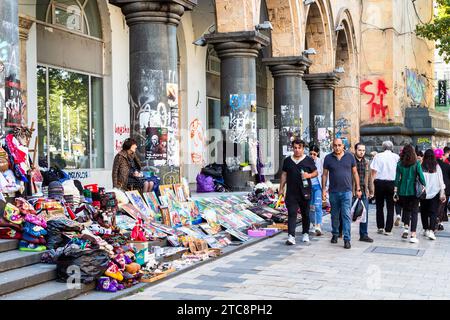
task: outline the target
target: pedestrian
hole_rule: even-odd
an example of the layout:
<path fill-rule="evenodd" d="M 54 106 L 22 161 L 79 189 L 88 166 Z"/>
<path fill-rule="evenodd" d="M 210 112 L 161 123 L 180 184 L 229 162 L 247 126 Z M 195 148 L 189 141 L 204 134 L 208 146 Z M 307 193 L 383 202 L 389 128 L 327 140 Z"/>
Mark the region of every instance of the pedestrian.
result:
<path fill-rule="evenodd" d="M 359 227 L 360 235 L 360 241 L 368 242 L 370 243 L 374 241 L 368 235 L 368 223 L 369 203 L 368 198 L 370 194 L 370 177 L 369 162 L 365 158 L 366 149 L 364 144 L 358 142 L 355 146 L 355 155 L 356 165 L 358 173 L 359 179 L 359 184 L 362 194 L 361 200 L 362 200 L 367 212 L 367 216 L 366 223 L 360 223 Z M 353 196 L 355 193 L 357 187 L 355 182 L 353 182 Z"/>
<path fill-rule="evenodd" d="M 417 160 L 421 163 L 422 163 L 424 155 L 423 151 L 419 150 L 416 151 Z"/>
<path fill-rule="evenodd" d="M 443 222 L 448 220 L 447 209 L 447 205 L 449 201 L 450 193 L 450 164 L 446 163 L 444 157 L 448 157 L 442 149 L 436 149 L 435 154 L 437 161 L 442 171 L 443 179 L 445 186 L 445 193 L 446 197 L 445 202 L 440 202 L 439 207 L 437 220 L 438 220 L 437 230 L 440 231 L 444 230 Z"/>
<path fill-rule="evenodd" d="M 314 208 L 310 217 L 313 223 L 314 231 L 316 236 L 321 236 L 322 234 L 321 228 L 322 220 L 322 193 L 321 180 L 323 168 L 322 160 L 319 156 L 320 154 L 320 150 L 318 146 L 314 145 L 310 148 L 310 156 L 314 161 L 318 173 L 317 177 L 311 178 L 312 190 L 312 197 L 311 202 Z"/>
<path fill-rule="evenodd" d="M 337 243 L 339 234 L 339 217 L 342 217 L 344 238 L 344 249 L 351 249 L 351 223 L 352 221 L 350 213 L 352 197 L 352 175 L 356 185 L 356 196 L 361 199 L 362 193 L 360 187 L 360 182 L 356 166 L 355 157 L 349 152 L 344 152 L 344 145 L 341 139 L 334 139 L 333 144 L 333 153 L 328 154 L 324 160 L 322 180 L 322 186 L 326 186 L 329 174 L 329 195 L 331 207 L 332 233 L 331 243 Z M 322 197 L 326 200 L 326 191 L 322 189 Z"/>
<path fill-rule="evenodd" d="M 288 238 L 286 242 L 287 245 L 295 245 L 295 233 L 297 216 L 297 212 L 300 207 L 302 218 L 302 242 L 309 242 L 309 228 L 310 224 L 309 213 L 309 209 L 311 197 L 311 178 L 317 177 L 317 169 L 313 159 L 304 154 L 305 142 L 296 138 L 292 143 L 293 155 L 285 159 L 283 163 L 282 172 L 280 182 L 280 194 L 284 196 L 284 187 L 287 186 L 285 201 L 288 212 Z"/>
<path fill-rule="evenodd" d="M 393 143 L 390 141 L 384 141 L 382 144 L 384 151 L 375 155 L 374 159 L 370 165 L 375 192 L 376 210 L 376 217 L 378 233 L 386 235 L 392 235 L 394 208 L 393 193 L 394 195 L 394 183 L 397 163 L 399 159 L 398 155 L 392 152 L 393 148 Z M 387 213 L 386 222 L 385 224 L 384 211 L 384 204 L 386 201 Z"/>
<path fill-rule="evenodd" d="M 408 144 L 403 149 L 400 160 L 397 165 L 396 170 L 394 193 L 393 197 L 394 201 L 400 201 L 403 209 L 403 215 L 402 219 L 404 224 L 404 230 L 402 236 L 404 238 L 408 236 L 410 230 L 411 233 L 410 238 L 410 243 L 418 243 L 418 240 L 416 236 L 416 232 L 418 216 L 418 208 L 419 200 L 416 196 L 415 184 L 417 175 L 421 183 L 426 186 L 425 179 L 420 162 L 417 158 L 414 148 Z"/>
<path fill-rule="evenodd" d="M 424 174 L 426 186 L 426 198 L 420 200 L 420 208 L 422 224 L 424 231 L 423 235 L 431 240 L 436 240 L 434 232 L 437 230 L 437 223 L 439 203 L 445 203 L 445 185 L 441 168 L 437 162 L 435 152 L 431 149 L 425 150 L 422 166 Z M 442 156 L 443 151 L 439 149 L 434 150 L 436 151 L 440 150 L 442 153 L 436 152 L 439 156 Z"/>
<path fill-rule="evenodd" d="M 443 151 L 444 153 L 442 158 L 444 163 L 450 164 L 449 155 L 450 157 L 450 147 L 446 146 L 447 147 L 444 147 Z"/>

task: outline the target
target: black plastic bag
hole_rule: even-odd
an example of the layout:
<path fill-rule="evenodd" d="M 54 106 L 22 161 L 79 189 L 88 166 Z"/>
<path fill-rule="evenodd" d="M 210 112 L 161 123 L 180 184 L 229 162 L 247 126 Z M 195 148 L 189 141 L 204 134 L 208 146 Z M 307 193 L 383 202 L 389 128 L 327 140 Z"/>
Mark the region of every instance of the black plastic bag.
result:
<path fill-rule="evenodd" d="M 223 166 L 215 163 L 213 164 L 207 165 L 207 166 L 201 169 L 201 173 L 207 176 L 210 176 L 214 178 L 219 179 L 223 178 Z"/>
<path fill-rule="evenodd" d="M 58 258 L 56 262 L 57 281 L 62 282 L 66 282 L 69 277 L 74 280 L 78 280 L 82 283 L 87 284 L 92 282 L 103 276 L 104 272 L 107 270 L 110 259 L 107 252 L 99 249 L 93 250 L 81 250 L 78 246 L 70 245 L 65 248 L 63 253 Z"/>
<path fill-rule="evenodd" d="M 364 207 L 362 200 L 357 198 L 355 201 L 357 201 L 355 208 L 354 205 L 356 204 L 354 202 L 352 208 L 352 210 L 353 209 L 352 216 L 352 221 L 354 222 L 360 217 L 363 215 Z"/>

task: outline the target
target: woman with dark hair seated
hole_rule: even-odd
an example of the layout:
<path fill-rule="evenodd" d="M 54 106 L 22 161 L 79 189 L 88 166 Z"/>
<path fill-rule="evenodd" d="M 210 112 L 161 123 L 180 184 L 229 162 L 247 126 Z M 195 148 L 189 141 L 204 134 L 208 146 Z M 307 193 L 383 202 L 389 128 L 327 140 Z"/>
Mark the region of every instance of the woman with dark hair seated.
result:
<path fill-rule="evenodd" d="M 151 192 L 153 189 L 154 183 L 146 180 L 143 176 L 141 169 L 142 168 L 139 160 L 136 154 L 137 144 L 136 140 L 132 138 L 127 138 L 122 145 L 122 149 L 115 157 L 112 172 L 113 187 L 125 190 L 137 189 L 143 192 Z"/>

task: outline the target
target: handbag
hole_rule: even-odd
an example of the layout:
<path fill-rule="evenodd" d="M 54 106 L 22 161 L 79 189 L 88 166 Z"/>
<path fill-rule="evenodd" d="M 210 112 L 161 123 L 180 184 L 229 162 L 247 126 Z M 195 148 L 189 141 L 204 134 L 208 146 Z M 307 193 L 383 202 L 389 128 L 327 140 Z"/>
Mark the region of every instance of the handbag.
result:
<path fill-rule="evenodd" d="M 417 198 L 422 200 L 426 198 L 426 188 L 422 183 L 420 180 L 418 173 L 417 167 L 417 163 L 416 165 L 416 169 L 415 184 L 415 188 L 416 196 Z"/>

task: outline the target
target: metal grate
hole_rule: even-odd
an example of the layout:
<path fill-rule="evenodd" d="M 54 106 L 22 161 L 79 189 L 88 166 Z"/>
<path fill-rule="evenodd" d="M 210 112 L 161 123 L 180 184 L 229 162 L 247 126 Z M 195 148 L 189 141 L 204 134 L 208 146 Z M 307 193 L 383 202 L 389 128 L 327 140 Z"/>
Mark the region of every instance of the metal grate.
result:
<path fill-rule="evenodd" d="M 371 253 L 390 254 L 397 255 L 416 256 L 423 256 L 426 250 L 414 249 L 396 248 L 388 247 L 372 246 L 365 250 L 366 253 Z"/>

